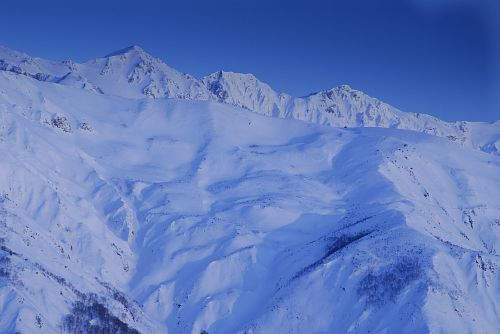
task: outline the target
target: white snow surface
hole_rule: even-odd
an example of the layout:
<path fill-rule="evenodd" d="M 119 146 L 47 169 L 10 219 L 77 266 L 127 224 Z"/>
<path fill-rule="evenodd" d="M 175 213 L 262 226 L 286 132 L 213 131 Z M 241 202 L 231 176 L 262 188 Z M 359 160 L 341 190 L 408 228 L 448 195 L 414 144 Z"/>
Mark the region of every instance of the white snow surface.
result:
<path fill-rule="evenodd" d="M 337 333 L 497 333 L 500 321 L 500 156 L 500 123 L 446 123 L 427 115 L 407 114 L 345 86 L 298 99 L 278 93 L 252 76 L 221 72 L 200 80 L 176 71 L 136 46 L 84 64 L 44 61 L 4 48 L 0 49 L 0 276 L 0 333 L 57 333 L 104 331 L 104 318 L 114 317 L 116 333 Z M 99 309 L 100 313 L 78 313 L 82 306 Z"/>

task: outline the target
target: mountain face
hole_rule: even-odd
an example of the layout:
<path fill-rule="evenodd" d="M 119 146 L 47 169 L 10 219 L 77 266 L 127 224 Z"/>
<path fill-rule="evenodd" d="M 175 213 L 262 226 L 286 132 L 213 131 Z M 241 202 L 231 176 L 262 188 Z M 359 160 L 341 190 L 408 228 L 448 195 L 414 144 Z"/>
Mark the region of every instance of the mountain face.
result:
<path fill-rule="evenodd" d="M 0 275 L 0 333 L 497 333 L 500 316 L 500 201 L 500 160 L 497 141 L 500 123 L 446 123 L 426 115 L 406 114 L 346 86 L 300 98 L 279 94 L 250 75 L 219 72 L 199 80 L 174 70 L 135 46 L 84 64 L 38 60 L 6 48 L 0 52 Z M 146 88 L 154 85 L 158 90 L 151 96 Z M 321 111 L 334 106 L 338 113 Z"/>

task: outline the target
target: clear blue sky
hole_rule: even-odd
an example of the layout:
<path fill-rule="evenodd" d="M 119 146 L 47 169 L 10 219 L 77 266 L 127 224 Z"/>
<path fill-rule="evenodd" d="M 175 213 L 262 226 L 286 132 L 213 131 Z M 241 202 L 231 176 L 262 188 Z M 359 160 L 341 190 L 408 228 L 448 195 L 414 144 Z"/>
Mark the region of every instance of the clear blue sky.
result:
<path fill-rule="evenodd" d="M 494 0 L 329 0 L 280 1 L 266 0 L 210 0 L 155 1 L 151 0 L 99 0 L 74 1 L 62 0 L 3 0 L 0 9 L 0 44 L 40 57 L 84 61 L 136 43 L 177 69 L 200 77 L 220 69 L 254 74 L 277 90 L 299 96 L 346 83 L 405 111 L 428 113 L 447 120 L 477 120 L 490 121 L 500 118 L 500 14 Z"/>

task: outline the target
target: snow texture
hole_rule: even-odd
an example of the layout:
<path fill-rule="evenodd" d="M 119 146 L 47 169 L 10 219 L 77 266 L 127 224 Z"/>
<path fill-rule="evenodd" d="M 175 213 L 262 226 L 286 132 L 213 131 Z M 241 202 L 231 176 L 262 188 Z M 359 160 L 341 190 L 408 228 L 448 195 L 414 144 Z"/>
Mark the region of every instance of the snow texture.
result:
<path fill-rule="evenodd" d="M 405 113 L 345 86 L 299 98 L 277 93 L 251 75 L 219 72 L 199 80 L 175 70 L 135 46 L 83 64 L 42 60 L 0 47 L 0 308 L 0 333 L 403 333 L 497 333 L 500 320 L 500 201 L 500 122 L 490 124 L 465 122 L 447 123 L 426 115 Z"/>

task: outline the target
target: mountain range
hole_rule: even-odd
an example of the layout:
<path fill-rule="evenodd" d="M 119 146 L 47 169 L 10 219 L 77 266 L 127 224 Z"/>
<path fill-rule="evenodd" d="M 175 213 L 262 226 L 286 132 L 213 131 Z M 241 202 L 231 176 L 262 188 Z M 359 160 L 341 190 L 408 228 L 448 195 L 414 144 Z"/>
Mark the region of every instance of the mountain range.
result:
<path fill-rule="evenodd" d="M 84 63 L 43 60 L 0 46 L 0 315 L 0 333 L 437 333 L 497 333 L 500 320 L 500 122 L 446 122 L 425 114 L 403 112 L 346 85 L 300 97 L 278 93 L 252 75 L 220 71 L 199 79 L 175 70 L 136 45 Z"/>
<path fill-rule="evenodd" d="M 80 64 L 71 61 L 55 62 L 32 57 L 6 48 L 1 48 L 0 69 L 28 76 L 37 80 L 46 81 L 68 86 L 78 87 L 103 94 L 131 98 L 172 98 L 220 102 L 247 109 L 261 114 L 283 118 L 291 118 L 338 127 L 374 127 L 395 128 L 422 132 L 446 138 L 470 147 L 497 154 L 500 150 L 499 121 L 491 124 L 465 121 L 450 123 L 426 114 L 403 112 L 362 92 L 345 85 L 297 98 L 284 93 L 278 93 L 251 74 L 247 74 L 219 71 L 199 79 L 171 68 L 160 59 L 153 57 L 138 46 L 132 46 L 97 59 Z"/>

